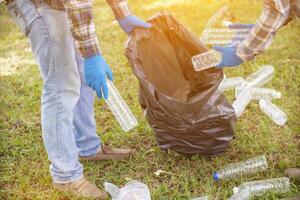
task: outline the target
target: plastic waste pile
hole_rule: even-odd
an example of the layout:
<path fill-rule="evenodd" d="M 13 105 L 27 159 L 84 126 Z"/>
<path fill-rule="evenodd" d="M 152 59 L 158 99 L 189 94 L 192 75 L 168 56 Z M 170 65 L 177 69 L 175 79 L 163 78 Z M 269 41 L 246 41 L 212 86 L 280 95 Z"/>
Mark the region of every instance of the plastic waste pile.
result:
<path fill-rule="evenodd" d="M 237 117 L 241 116 L 245 110 L 248 104 L 253 100 L 258 100 L 259 104 L 260 110 L 273 120 L 276 124 L 281 126 L 285 124 L 287 120 L 287 115 L 278 107 L 274 104 L 272 102 L 273 99 L 279 99 L 283 96 L 281 93 L 273 89 L 265 88 L 261 88 L 271 80 L 274 74 L 274 67 L 270 65 L 266 65 L 261 68 L 257 71 L 250 75 L 245 79 L 241 77 L 225 78 L 219 87 L 219 90 L 224 91 L 235 89 L 235 94 L 236 100 L 232 103 L 235 110 Z"/>

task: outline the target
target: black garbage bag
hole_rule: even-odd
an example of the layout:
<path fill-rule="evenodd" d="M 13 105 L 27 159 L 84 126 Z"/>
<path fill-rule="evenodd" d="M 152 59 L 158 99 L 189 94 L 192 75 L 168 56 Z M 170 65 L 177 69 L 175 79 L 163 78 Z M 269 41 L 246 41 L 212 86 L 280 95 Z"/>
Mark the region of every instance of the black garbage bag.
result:
<path fill-rule="evenodd" d="M 208 50 L 206 46 L 202 43 L 180 23 L 168 13 L 163 12 L 148 20 L 154 26 L 150 29 L 136 29 L 131 35 L 126 48 L 126 54 L 134 73 L 140 84 L 139 94 L 141 107 L 146 111 L 146 117 L 151 127 L 155 132 L 158 144 L 162 149 L 170 149 L 183 154 L 219 155 L 223 154 L 229 146 L 234 136 L 234 132 L 236 121 L 234 110 L 224 95 L 217 89 L 223 78 L 223 71 L 219 69 L 214 68 L 199 72 L 195 71 L 192 64 L 191 58 L 195 55 Z"/>

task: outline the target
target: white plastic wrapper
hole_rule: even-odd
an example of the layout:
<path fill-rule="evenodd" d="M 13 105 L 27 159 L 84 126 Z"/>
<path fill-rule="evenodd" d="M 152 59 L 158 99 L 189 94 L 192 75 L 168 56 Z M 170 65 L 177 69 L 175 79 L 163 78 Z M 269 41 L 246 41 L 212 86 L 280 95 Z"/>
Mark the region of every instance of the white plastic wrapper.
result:
<path fill-rule="evenodd" d="M 111 195 L 112 199 L 113 200 L 151 200 L 151 197 L 149 189 L 146 185 L 140 182 L 136 181 L 132 181 L 128 183 L 124 186 L 125 187 L 119 188 L 111 183 L 105 182 L 104 187 L 105 185 L 105 190 Z"/>

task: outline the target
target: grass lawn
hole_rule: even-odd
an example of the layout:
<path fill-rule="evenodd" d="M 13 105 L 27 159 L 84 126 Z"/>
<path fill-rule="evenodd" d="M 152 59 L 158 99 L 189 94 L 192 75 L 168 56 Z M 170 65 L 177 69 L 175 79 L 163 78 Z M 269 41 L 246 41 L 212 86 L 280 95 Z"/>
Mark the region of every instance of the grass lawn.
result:
<path fill-rule="evenodd" d="M 103 53 L 114 71 L 116 85 L 138 119 L 139 127 L 129 133 L 123 133 L 109 110 L 101 100 L 96 103 L 96 116 L 98 127 L 98 132 L 104 141 L 116 146 L 135 149 L 137 153 L 129 160 L 92 163 L 84 162 L 85 175 L 102 189 L 104 181 L 109 181 L 122 186 L 130 179 L 140 180 L 148 185 L 154 200 L 189 199 L 193 197 L 209 195 L 213 199 L 228 199 L 232 193 L 232 188 L 246 181 L 278 177 L 282 177 L 285 169 L 289 167 L 300 167 L 300 158 L 298 145 L 300 134 L 300 124 L 299 120 L 300 106 L 300 23 L 295 21 L 280 30 L 271 48 L 254 62 L 245 64 L 240 68 L 226 69 L 227 76 L 245 76 L 254 71 L 264 64 L 272 64 L 276 69 L 276 76 L 266 87 L 274 88 L 283 93 L 283 98 L 275 101 L 287 114 L 289 118 L 288 123 L 282 127 L 275 125 L 270 119 L 260 112 L 257 103 L 252 102 L 245 113 L 238 122 L 235 139 L 226 155 L 221 157 L 207 158 L 196 156 L 188 158 L 176 153 L 162 151 L 157 147 L 154 135 L 143 115 L 139 105 L 137 96 L 138 84 L 128 65 L 124 52 L 124 45 L 127 37 L 113 20 L 113 15 L 104 0 L 96 0 L 94 10 L 98 36 L 101 42 Z M 0 186 L 0 199 L 75 199 L 74 196 L 57 192 L 51 186 L 51 178 L 49 172 L 49 164 L 42 140 L 40 120 L 40 99 L 42 84 L 38 68 L 33 59 L 27 40 L 19 31 L 4 9 L 0 7 Z M 172 13 L 193 32 L 200 36 L 206 23 L 210 16 L 230 0 L 129 0 L 135 14 L 145 19 L 162 10 L 168 10 Z M 217 183 L 213 181 L 211 175 L 214 170 L 226 165 L 262 154 L 267 155 L 269 162 L 269 167 L 268 171 L 249 176 L 240 177 L 234 180 Z M 261 11 L 262 1 L 258 0 L 234 0 L 229 3 L 231 11 L 240 22 L 247 23 L 255 22 Z M 290 197 L 300 191 L 299 181 L 293 180 L 290 192 L 285 194 L 268 194 L 260 198 L 268 200 Z M 158 178 L 152 173 L 159 169 L 163 169 L 181 176 L 165 176 Z M 228 97 L 233 100 L 233 92 L 228 92 Z"/>

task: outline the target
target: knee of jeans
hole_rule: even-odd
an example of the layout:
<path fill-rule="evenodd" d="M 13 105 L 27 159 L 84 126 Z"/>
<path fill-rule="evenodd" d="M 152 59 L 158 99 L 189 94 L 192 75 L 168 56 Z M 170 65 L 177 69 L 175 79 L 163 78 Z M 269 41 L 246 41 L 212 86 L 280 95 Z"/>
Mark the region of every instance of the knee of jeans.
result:
<path fill-rule="evenodd" d="M 61 107 L 73 109 L 79 99 L 80 95 L 80 83 L 72 85 L 73 86 L 67 85 L 56 84 L 50 83 L 46 83 L 43 88 L 42 99 L 43 99 L 42 103 L 45 104 L 53 104 L 57 103 L 61 105 L 63 106 Z"/>

